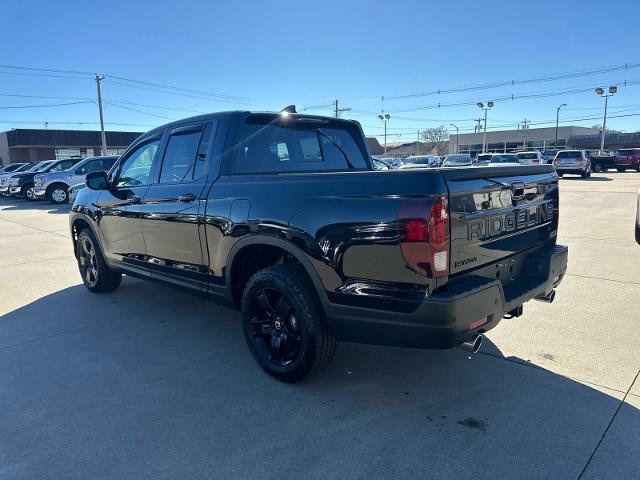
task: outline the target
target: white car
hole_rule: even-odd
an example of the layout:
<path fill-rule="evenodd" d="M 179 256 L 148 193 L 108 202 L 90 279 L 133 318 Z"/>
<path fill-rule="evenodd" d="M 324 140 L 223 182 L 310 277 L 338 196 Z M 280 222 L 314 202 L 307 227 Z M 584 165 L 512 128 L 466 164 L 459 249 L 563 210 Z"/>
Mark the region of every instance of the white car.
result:
<path fill-rule="evenodd" d="M 525 152 L 518 152 L 517 155 L 521 164 L 526 165 L 540 165 L 548 163 L 544 158 L 541 152 L 537 151 L 527 151 Z"/>
<path fill-rule="evenodd" d="M 560 150 L 556 155 L 553 161 L 553 164 L 559 177 L 561 177 L 566 173 L 575 174 L 579 175 L 583 178 L 587 178 L 591 176 L 591 162 L 587 156 L 586 151 L 582 150 Z"/>
<path fill-rule="evenodd" d="M 514 154 L 493 154 L 489 162 L 486 166 L 492 167 L 511 166 L 521 166 L 520 159 L 519 161 L 518 155 Z"/>

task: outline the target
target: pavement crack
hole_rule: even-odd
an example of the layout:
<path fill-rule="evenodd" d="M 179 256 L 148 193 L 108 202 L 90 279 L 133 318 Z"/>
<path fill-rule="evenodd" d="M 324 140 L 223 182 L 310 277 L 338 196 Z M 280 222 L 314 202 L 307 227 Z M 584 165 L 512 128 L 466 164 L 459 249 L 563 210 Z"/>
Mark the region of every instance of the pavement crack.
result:
<path fill-rule="evenodd" d="M 640 370 L 639 369 L 634 378 L 617 408 L 609 423 L 603 433 L 596 446 L 590 456 L 581 472 L 577 478 L 577 480 L 581 480 L 593 458 L 596 452 L 602 443 L 605 437 L 619 412 L 621 408 L 624 404 L 640 374 Z"/>

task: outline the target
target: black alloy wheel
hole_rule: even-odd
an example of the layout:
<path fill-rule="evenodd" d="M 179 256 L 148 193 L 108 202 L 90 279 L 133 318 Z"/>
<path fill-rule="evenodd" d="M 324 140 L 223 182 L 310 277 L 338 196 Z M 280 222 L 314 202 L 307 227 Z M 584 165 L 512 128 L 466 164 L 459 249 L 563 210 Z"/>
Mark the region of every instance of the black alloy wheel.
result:
<path fill-rule="evenodd" d="M 314 288 L 302 267 L 295 264 L 277 264 L 258 271 L 249 280 L 244 288 L 241 305 L 243 330 L 246 342 L 253 356 L 262 369 L 270 375 L 283 382 L 292 383 L 303 380 L 330 362 L 335 351 L 336 341 L 330 332 Z"/>
<path fill-rule="evenodd" d="M 88 236 L 84 236 L 79 239 L 79 246 L 78 259 L 80 271 L 83 281 L 88 288 L 94 288 L 98 281 L 98 265 L 96 253 L 96 250 L 91 240 Z"/>
<path fill-rule="evenodd" d="M 273 288 L 266 287 L 255 292 L 251 301 L 251 310 L 250 315 L 251 333 L 255 339 L 257 350 L 264 360 L 280 367 L 284 367 L 292 364 L 300 352 L 302 343 L 301 330 L 292 307 L 279 291 Z"/>
<path fill-rule="evenodd" d="M 79 270 L 84 284 L 87 289 L 96 293 L 102 293 L 115 290 L 121 283 L 122 276 L 121 272 L 111 269 L 107 264 L 97 241 L 92 231 L 87 227 L 78 234 L 76 246 L 76 254 Z"/>

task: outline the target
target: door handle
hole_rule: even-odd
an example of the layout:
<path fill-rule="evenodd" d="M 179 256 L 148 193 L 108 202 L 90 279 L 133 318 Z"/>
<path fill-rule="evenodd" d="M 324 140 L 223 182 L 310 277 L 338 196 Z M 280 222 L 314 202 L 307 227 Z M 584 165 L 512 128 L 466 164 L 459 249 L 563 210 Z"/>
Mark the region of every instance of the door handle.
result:
<path fill-rule="evenodd" d="M 127 203 L 132 204 L 137 204 L 141 202 L 141 198 L 137 195 L 133 195 L 127 199 Z"/>
<path fill-rule="evenodd" d="M 181 202 L 192 202 L 196 200 L 197 199 L 196 195 L 195 195 L 191 193 L 188 193 L 178 196 L 178 201 Z"/>

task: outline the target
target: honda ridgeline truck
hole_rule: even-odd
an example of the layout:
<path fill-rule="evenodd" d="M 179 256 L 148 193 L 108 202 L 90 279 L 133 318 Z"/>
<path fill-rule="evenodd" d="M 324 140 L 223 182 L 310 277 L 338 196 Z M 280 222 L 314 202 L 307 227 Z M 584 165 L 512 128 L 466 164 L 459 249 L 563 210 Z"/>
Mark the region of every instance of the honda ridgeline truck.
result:
<path fill-rule="evenodd" d="M 506 317 L 521 316 L 524 302 L 534 299 L 551 302 L 567 268 L 567 247 L 556 244 L 558 225 L 558 177 L 552 165 L 373 170 L 361 126 L 350 120 L 296 114 L 290 107 L 279 113 L 229 112 L 198 116 L 159 127 L 137 138 L 109 172 L 90 172 L 69 214 L 73 245 L 83 283 L 91 292 L 107 292 L 118 288 L 122 273 L 192 290 L 239 309 L 248 348 L 265 371 L 283 382 L 301 381 L 331 359 L 338 341 L 437 349 L 461 346 L 477 351 L 483 335 Z"/>

